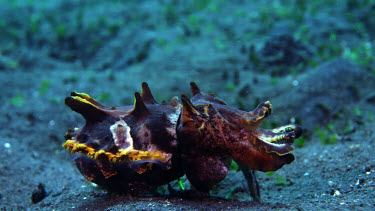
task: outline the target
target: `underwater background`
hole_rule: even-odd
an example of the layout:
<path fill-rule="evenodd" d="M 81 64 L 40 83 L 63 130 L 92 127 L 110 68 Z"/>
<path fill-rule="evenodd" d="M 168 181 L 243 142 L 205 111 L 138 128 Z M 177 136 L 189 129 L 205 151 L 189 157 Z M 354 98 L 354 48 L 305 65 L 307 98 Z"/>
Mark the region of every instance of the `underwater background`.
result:
<path fill-rule="evenodd" d="M 199 0 L 186 1 L 172 0 L 149 1 L 49 0 L 0 0 L 0 81 L 1 85 L 0 176 L 0 210 L 7 210 L 209 210 L 271 210 L 367 210 L 375 208 L 375 157 L 373 152 L 375 144 L 375 61 L 374 57 L 375 13 L 375 0 L 340 0 L 313 1 L 291 0 L 279 1 L 261 0 L 257 1 Z M 226 178 L 210 192 L 212 197 L 200 199 L 169 197 L 165 185 L 152 195 L 139 197 L 107 193 L 86 180 L 73 165 L 71 156 L 62 146 L 67 129 L 84 126 L 84 119 L 64 104 L 64 99 L 73 91 L 88 93 L 105 106 L 121 106 L 134 104 L 134 92 L 140 91 L 142 82 L 148 83 L 157 101 L 169 101 L 172 97 L 190 93 L 190 81 L 195 81 L 204 92 L 213 93 L 233 107 L 247 111 L 253 110 L 259 103 L 269 100 L 273 106 L 273 113 L 260 127 L 271 128 L 290 123 L 300 124 L 304 130 L 303 136 L 294 142 L 296 161 L 275 172 L 256 172 L 260 187 L 262 204 L 253 202 L 242 173 L 233 165 Z M 181 181 L 186 189 L 191 187 L 184 176 Z M 181 188 L 177 180 L 170 183 L 176 189 Z"/>

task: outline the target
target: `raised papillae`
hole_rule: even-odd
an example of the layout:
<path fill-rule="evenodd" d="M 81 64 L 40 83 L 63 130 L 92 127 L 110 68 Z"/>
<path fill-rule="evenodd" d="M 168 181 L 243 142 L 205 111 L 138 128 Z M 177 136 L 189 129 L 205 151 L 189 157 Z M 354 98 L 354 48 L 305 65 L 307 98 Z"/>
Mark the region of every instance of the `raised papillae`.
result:
<path fill-rule="evenodd" d="M 242 166 L 242 170 L 275 171 L 294 160 L 292 143 L 302 134 L 301 128 L 292 124 L 269 130 L 259 128 L 264 118 L 272 113 L 272 105 L 268 101 L 259 105 L 255 110 L 249 112 L 241 111 L 229 106 L 223 101 L 211 94 L 207 95 L 201 92 L 196 83 L 191 82 L 191 89 L 193 96 L 190 100 L 187 95 L 181 95 L 181 103 L 177 102 L 177 97 L 173 98 L 170 102 L 158 103 L 153 97 L 147 83 L 143 83 L 141 95 L 136 92 L 134 106 L 114 107 L 105 107 L 86 94 L 73 92 L 70 97 L 66 98 L 65 103 L 73 110 L 81 114 L 87 122 L 83 127 L 69 130 L 65 137 L 66 141 L 63 146 L 69 151 L 76 154 L 74 161 L 77 167 L 87 180 L 111 191 L 116 191 L 134 194 L 146 193 L 154 189 L 158 186 L 166 184 L 181 177 L 185 174 L 196 190 L 207 192 L 226 177 L 232 159 Z"/>

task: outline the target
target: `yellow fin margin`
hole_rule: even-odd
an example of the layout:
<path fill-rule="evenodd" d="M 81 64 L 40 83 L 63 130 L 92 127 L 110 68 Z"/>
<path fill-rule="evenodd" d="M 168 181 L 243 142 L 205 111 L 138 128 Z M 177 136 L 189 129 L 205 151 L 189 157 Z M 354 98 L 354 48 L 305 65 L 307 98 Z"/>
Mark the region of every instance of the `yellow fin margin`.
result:
<path fill-rule="evenodd" d="M 93 159 L 104 161 L 108 161 L 114 163 L 118 163 L 135 161 L 150 160 L 158 160 L 162 162 L 168 162 L 168 160 L 163 152 L 157 151 L 144 151 L 140 150 L 132 149 L 121 150 L 115 153 L 108 152 L 103 150 L 95 151 L 95 149 L 91 147 L 84 143 L 78 143 L 73 140 L 67 140 L 62 146 L 72 153 L 80 153 L 89 157 Z"/>
<path fill-rule="evenodd" d="M 73 96 L 72 98 L 75 100 L 77 100 L 83 103 L 88 104 L 98 109 L 100 108 L 96 105 L 95 105 L 87 99 L 83 98 L 79 96 Z"/>

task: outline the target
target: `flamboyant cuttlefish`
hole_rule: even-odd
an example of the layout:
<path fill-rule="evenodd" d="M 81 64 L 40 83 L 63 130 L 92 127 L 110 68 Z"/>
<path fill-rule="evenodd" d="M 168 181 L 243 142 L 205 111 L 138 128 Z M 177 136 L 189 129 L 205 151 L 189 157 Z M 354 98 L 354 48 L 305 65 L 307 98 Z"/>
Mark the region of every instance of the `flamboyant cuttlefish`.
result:
<path fill-rule="evenodd" d="M 78 153 L 74 160 L 77 167 L 87 180 L 111 191 L 119 191 L 133 194 L 146 193 L 157 187 L 168 183 L 181 177 L 185 174 L 193 187 L 202 192 L 207 192 L 226 177 L 232 158 L 238 163 L 246 176 L 253 198 L 259 201 L 259 190 L 252 170 L 265 171 L 275 171 L 294 160 L 292 143 L 302 134 L 302 128 L 292 124 L 270 130 L 258 129 L 262 122 L 272 111 L 272 106 L 268 101 L 261 104 L 253 111 L 249 112 L 241 111 L 229 106 L 223 101 L 211 94 L 202 94 L 196 83 L 191 82 L 192 99 L 183 94 L 181 98 L 182 104 L 178 103 L 176 97 L 169 102 L 158 103 L 153 97 L 147 83 L 143 83 L 141 95 L 136 91 L 134 106 L 114 107 L 107 107 L 100 104 L 87 94 L 72 92 L 70 97 L 66 98 L 65 103 L 73 110 L 81 114 L 86 120 L 84 127 L 68 130 L 64 147 L 72 153 Z"/>

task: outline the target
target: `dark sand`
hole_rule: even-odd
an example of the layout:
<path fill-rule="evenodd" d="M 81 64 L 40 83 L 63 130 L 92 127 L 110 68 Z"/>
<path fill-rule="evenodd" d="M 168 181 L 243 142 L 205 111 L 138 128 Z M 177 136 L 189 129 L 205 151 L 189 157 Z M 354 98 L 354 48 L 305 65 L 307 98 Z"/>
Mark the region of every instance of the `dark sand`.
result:
<path fill-rule="evenodd" d="M 115 1 L 60 1 L 45 2 L 0 1 L 1 30 L 0 35 L 1 128 L 0 133 L 0 210 L 272 210 L 370 210 L 375 208 L 375 133 L 375 102 L 374 33 L 375 26 L 374 3 L 350 1 L 315 1 L 311 4 L 288 1 L 284 4 L 273 1 L 258 1 L 250 3 L 219 0 L 215 1 L 159 1 L 150 1 L 119 3 Z M 64 100 L 72 91 L 85 92 L 107 106 L 132 105 L 134 91 L 140 91 L 142 81 L 147 81 L 158 102 L 185 93 L 190 95 L 189 81 L 196 81 L 202 91 L 213 92 L 232 106 L 245 110 L 253 110 L 258 103 L 268 100 L 273 104 L 273 113 L 262 126 L 270 128 L 297 121 L 305 130 L 304 136 L 296 143 L 295 161 L 271 175 L 256 171 L 260 186 L 262 203 L 252 202 L 245 180 L 241 172 L 231 170 L 226 179 L 211 190 L 211 197 L 185 198 L 169 196 L 166 187 L 160 187 L 158 194 L 145 197 L 110 194 L 87 182 L 72 164 L 70 155 L 61 147 L 67 128 L 83 127 L 84 119 L 64 105 Z M 39 203 L 32 203 L 31 196 L 40 183 L 44 186 L 47 194 Z M 172 185 L 178 190 L 178 182 L 172 181 Z M 185 180 L 184 185 L 189 188 L 189 183 Z"/>

